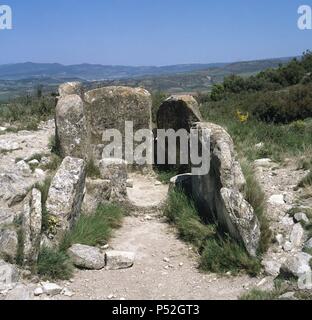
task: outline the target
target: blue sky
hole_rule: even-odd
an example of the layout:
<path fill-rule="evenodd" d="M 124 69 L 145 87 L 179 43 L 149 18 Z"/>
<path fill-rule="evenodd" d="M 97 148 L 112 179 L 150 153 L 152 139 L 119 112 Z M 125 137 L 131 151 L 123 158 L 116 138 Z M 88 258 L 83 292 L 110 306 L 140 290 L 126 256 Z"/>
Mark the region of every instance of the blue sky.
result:
<path fill-rule="evenodd" d="M 301 31 L 297 29 L 298 7 L 302 4 L 312 5 L 312 0 L 191 0 L 49 0 L 0 0 L 0 4 L 6 4 L 12 6 L 14 30 L 0 30 L 0 64 L 30 61 L 37 62 L 57 62 L 66 64 L 87 63 L 130 65 L 166 65 L 170 64 L 222 62 L 297 55 L 312 47 L 312 30 Z"/>

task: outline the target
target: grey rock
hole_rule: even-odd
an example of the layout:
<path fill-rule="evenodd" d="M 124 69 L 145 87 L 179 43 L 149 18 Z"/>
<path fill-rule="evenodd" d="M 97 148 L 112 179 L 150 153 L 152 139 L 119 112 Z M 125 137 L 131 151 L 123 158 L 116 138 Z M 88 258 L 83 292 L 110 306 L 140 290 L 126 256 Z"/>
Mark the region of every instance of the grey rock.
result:
<path fill-rule="evenodd" d="M 280 262 L 272 260 L 265 260 L 261 262 L 264 268 L 265 272 L 267 275 L 277 277 L 279 275 L 280 271 L 280 269 L 282 265 Z"/>
<path fill-rule="evenodd" d="M 37 262 L 38 257 L 39 253 L 41 239 L 42 219 L 42 211 L 41 192 L 35 188 L 34 188 L 31 193 L 30 197 L 26 201 L 24 208 L 23 215 L 23 223 L 22 221 L 24 244 L 24 260 L 25 264 L 31 265 Z"/>
<path fill-rule="evenodd" d="M 107 158 L 108 159 L 103 159 L 99 162 L 99 166 L 102 179 L 106 180 L 110 180 L 111 184 L 111 191 L 110 200 L 118 200 L 126 198 L 127 194 L 127 180 L 128 176 L 127 169 L 127 162 L 121 159 Z"/>
<path fill-rule="evenodd" d="M 305 275 L 310 272 L 311 272 L 311 269 L 309 263 L 312 257 L 308 254 L 301 252 L 300 252 L 288 258 L 283 264 L 281 268 L 281 271 L 287 274 L 290 274 L 298 278 Z"/>
<path fill-rule="evenodd" d="M 15 215 L 14 211 L 10 209 L 6 209 L 2 208 L 0 211 L 0 227 L 4 225 L 5 226 L 13 224 L 15 216 Z"/>
<path fill-rule="evenodd" d="M 298 222 L 302 222 L 309 223 L 309 220 L 306 214 L 304 213 L 296 213 L 294 217 L 295 221 Z"/>
<path fill-rule="evenodd" d="M 84 93 L 84 90 L 82 84 L 79 82 L 68 82 L 59 86 L 59 94 L 61 98 L 70 95 L 77 95 L 82 97 Z"/>
<path fill-rule="evenodd" d="M 26 196 L 33 184 L 33 182 L 23 178 L 19 175 L 15 173 L 5 173 L 0 175 L 0 199 L 4 200 L 10 208 L 11 207 L 16 204 L 21 202 Z"/>
<path fill-rule="evenodd" d="M 254 161 L 254 167 L 257 168 L 270 168 L 274 166 L 274 162 L 271 159 L 267 158 L 262 158 L 264 159 L 259 159 Z"/>
<path fill-rule="evenodd" d="M 301 246 L 302 246 L 304 238 L 304 230 L 301 225 L 302 224 L 299 223 L 295 224 L 292 230 L 290 237 L 290 241 L 292 245 L 293 248 L 297 248 Z"/>
<path fill-rule="evenodd" d="M 19 279 L 19 272 L 17 268 L 13 265 L 5 262 L 2 260 L 0 260 L 0 287 L 16 283 Z"/>
<path fill-rule="evenodd" d="M 307 249 L 312 249 L 312 238 L 311 238 L 305 243 L 304 248 Z"/>
<path fill-rule="evenodd" d="M 81 97 L 77 95 L 66 95 L 59 100 L 56 109 L 56 131 L 59 143 L 62 156 L 64 157 L 68 156 L 80 158 L 87 158 L 87 136 L 88 138 L 87 129 L 87 122 L 84 109 L 84 103 Z"/>
<path fill-rule="evenodd" d="M 99 270 L 105 267 L 105 257 L 103 253 L 97 248 L 79 244 L 74 244 L 70 249 L 69 247 L 68 253 L 72 260 L 75 266 L 81 268 Z"/>
<path fill-rule="evenodd" d="M 14 301 L 26 301 L 33 300 L 33 296 L 32 292 L 26 285 L 22 284 L 17 284 L 13 289 L 9 291 L 5 298 L 5 300 Z"/>
<path fill-rule="evenodd" d="M 32 173 L 32 170 L 31 170 L 29 165 L 23 160 L 22 160 L 17 163 L 16 162 L 16 167 L 19 172 L 20 170 L 20 172 L 23 177 L 30 177 Z"/>
<path fill-rule="evenodd" d="M 51 215 L 56 218 L 57 222 L 56 240 L 59 241 L 63 233 L 71 228 L 76 220 L 79 218 L 84 194 L 86 171 L 86 166 L 84 160 L 70 157 L 66 157 L 59 168 L 51 183 L 46 204 L 47 212 Z"/>
<path fill-rule="evenodd" d="M 268 203 L 275 205 L 284 205 L 285 203 L 284 199 L 284 195 L 273 195 L 269 198 Z"/>
<path fill-rule="evenodd" d="M 19 144 L 16 142 L 4 140 L 0 140 L 0 152 L 11 152 L 19 149 Z"/>
<path fill-rule="evenodd" d="M 44 292 L 42 288 L 40 287 L 39 287 L 35 289 L 34 292 L 34 296 L 39 296 L 43 294 Z"/>
<path fill-rule="evenodd" d="M 131 252 L 113 251 L 107 251 L 105 255 L 106 257 L 106 269 L 111 270 L 125 269 L 133 266 L 134 262 L 135 255 Z"/>
<path fill-rule="evenodd" d="M 86 180 L 85 189 L 85 195 L 83 201 L 82 208 L 82 212 L 90 214 L 94 212 L 100 204 L 104 203 L 110 200 L 112 189 L 110 180 L 94 179 L 87 178 Z"/>
<path fill-rule="evenodd" d="M 16 231 L 12 229 L 7 229 L 1 230 L 0 228 L 0 255 L 10 259 L 10 261 L 13 261 L 16 257 L 18 246 L 18 236 Z"/>
<path fill-rule="evenodd" d="M 124 139 L 125 136 L 125 122 L 130 120 L 133 124 L 133 133 L 141 129 L 152 129 L 151 116 L 152 101 L 150 93 L 146 90 L 141 88 L 135 88 L 116 86 L 111 87 L 105 87 L 89 91 L 85 93 L 84 99 L 86 103 L 86 111 L 88 119 L 89 135 L 90 133 L 89 144 L 91 151 L 91 156 L 97 165 L 102 158 L 108 157 L 103 155 L 103 148 L 112 142 L 103 140 L 103 133 L 108 129 L 117 129 Z M 125 159 L 124 148 L 122 148 L 120 158 Z M 134 142 L 134 148 L 141 143 Z M 123 145 L 126 142 L 123 138 Z"/>
<path fill-rule="evenodd" d="M 54 296 L 59 294 L 61 293 L 63 288 L 58 285 L 54 283 L 47 282 L 43 282 L 45 283 L 42 283 L 42 288 L 44 293 L 50 296 Z"/>
<path fill-rule="evenodd" d="M 295 292 L 288 292 L 284 294 L 280 296 L 279 295 L 279 300 L 298 300 L 295 296 Z"/>

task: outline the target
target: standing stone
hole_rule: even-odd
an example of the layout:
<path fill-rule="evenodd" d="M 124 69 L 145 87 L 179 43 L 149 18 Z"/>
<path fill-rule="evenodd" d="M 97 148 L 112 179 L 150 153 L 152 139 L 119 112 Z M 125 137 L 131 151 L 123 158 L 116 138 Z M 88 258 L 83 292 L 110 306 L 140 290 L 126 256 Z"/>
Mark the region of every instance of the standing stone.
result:
<path fill-rule="evenodd" d="M 71 228 L 80 215 L 84 193 L 86 173 L 86 166 L 84 160 L 76 158 L 66 157 L 59 168 L 52 181 L 48 194 L 47 202 L 46 203 L 47 213 L 55 218 L 57 222 L 56 233 L 58 236 L 56 240 L 59 240 L 63 233 Z"/>
<path fill-rule="evenodd" d="M 197 101 L 193 97 L 189 95 L 175 95 L 168 98 L 160 107 L 157 114 L 157 125 L 158 129 L 173 129 L 177 131 L 182 128 L 189 131 L 195 122 L 200 122 L 202 118 Z"/>
<path fill-rule="evenodd" d="M 41 192 L 34 188 L 29 199 L 27 201 L 24 207 L 23 216 L 23 224 L 22 222 L 24 245 L 24 262 L 30 265 L 36 263 L 38 258 L 40 246 L 41 239 L 42 219 L 42 211 Z"/>
<path fill-rule="evenodd" d="M 71 95 L 66 95 L 59 100 L 56 109 L 56 137 L 63 157 L 68 156 L 76 157 L 81 158 L 87 158 L 87 124 L 86 120 L 84 107 L 84 103 L 81 97 L 75 94 Z"/>
<path fill-rule="evenodd" d="M 111 193 L 110 198 L 113 200 L 120 200 L 125 198 L 127 194 L 127 180 L 128 176 L 127 169 L 127 162 L 121 159 L 109 158 L 108 159 L 104 159 L 100 161 L 99 166 L 100 168 L 101 178 L 105 180 L 109 180 L 111 184 Z"/>
<path fill-rule="evenodd" d="M 89 131 L 89 143 L 92 150 L 92 157 L 97 164 L 102 158 L 103 148 L 111 142 L 109 141 L 103 142 L 103 134 L 106 129 L 115 129 L 119 131 L 123 140 L 123 145 L 122 158 L 125 159 L 124 147 L 125 143 L 125 122 L 130 120 L 133 124 L 133 131 L 134 133 L 141 129 L 151 129 L 151 115 L 152 101 L 150 93 L 144 89 L 140 88 L 120 87 L 105 87 L 89 91 L 85 93 L 86 109 L 90 133 Z M 134 142 L 134 148 L 141 143 Z"/>
<path fill-rule="evenodd" d="M 246 183 L 240 166 L 236 158 L 234 148 L 234 144 L 229 134 L 220 126 L 210 123 L 200 123 L 195 126 L 200 130 L 207 129 L 210 131 L 210 148 L 211 152 L 210 159 L 210 172 L 206 175 L 192 175 L 192 193 L 202 215 L 218 222 L 220 226 L 236 240 L 243 243 L 250 255 L 255 256 L 257 251 L 260 239 L 260 225 L 252 207 L 244 198 L 242 192 Z"/>
<path fill-rule="evenodd" d="M 83 96 L 84 92 L 84 90 L 82 84 L 79 82 L 67 82 L 69 83 L 65 83 L 59 86 L 59 94 L 61 98 L 62 98 L 68 95 L 77 95 L 81 97 Z"/>

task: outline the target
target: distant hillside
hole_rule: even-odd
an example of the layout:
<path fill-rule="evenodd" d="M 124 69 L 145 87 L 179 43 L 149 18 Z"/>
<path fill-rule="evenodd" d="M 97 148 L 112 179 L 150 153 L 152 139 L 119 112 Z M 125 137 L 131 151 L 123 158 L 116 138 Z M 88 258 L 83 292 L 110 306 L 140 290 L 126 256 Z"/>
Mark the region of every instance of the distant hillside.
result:
<path fill-rule="evenodd" d="M 36 86 L 42 85 L 45 92 L 50 92 L 56 89 L 59 84 L 68 81 L 81 81 L 90 87 L 94 87 L 102 85 L 116 85 L 139 86 L 143 87 L 151 91 L 164 91 L 170 93 L 190 93 L 200 91 L 209 91 L 214 83 L 222 82 L 224 77 L 233 73 L 238 75 L 247 76 L 261 71 L 267 68 L 276 68 L 280 64 L 286 63 L 291 58 L 281 58 L 279 59 L 272 59 L 232 63 L 198 64 L 177 65 L 158 67 L 153 67 L 109 66 L 86 64 L 66 66 L 59 64 L 49 64 L 25 63 L 6 65 L 0 65 L 0 100 L 5 100 L 27 94 L 31 94 Z"/>
<path fill-rule="evenodd" d="M 159 67 L 151 66 L 144 66 L 140 67 L 130 66 L 110 66 L 90 64 L 71 65 L 67 66 L 59 64 L 44 64 L 27 62 L 27 63 L 12 64 L 6 65 L 0 65 L 0 80 L 18 80 L 30 78 L 36 78 L 49 77 L 57 79 L 68 78 L 80 78 L 84 80 L 103 80 L 127 78 L 148 75 L 158 75 L 188 72 L 205 69 L 213 67 L 222 67 L 226 64 L 219 63 L 215 64 L 199 64 L 177 65 Z"/>

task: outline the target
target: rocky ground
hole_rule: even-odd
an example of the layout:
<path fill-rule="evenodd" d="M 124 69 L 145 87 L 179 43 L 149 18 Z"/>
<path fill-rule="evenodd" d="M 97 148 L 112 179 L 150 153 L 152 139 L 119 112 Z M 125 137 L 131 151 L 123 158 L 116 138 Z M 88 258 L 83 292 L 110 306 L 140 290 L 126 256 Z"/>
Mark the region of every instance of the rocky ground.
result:
<path fill-rule="evenodd" d="M 198 269 L 198 256 L 194 249 L 178 239 L 175 229 L 167 223 L 162 215 L 161 206 L 167 195 L 168 187 L 159 183 L 153 176 L 131 175 L 133 186 L 128 188 L 128 195 L 132 203 L 137 209 L 135 213 L 125 218 L 121 229 L 117 230 L 106 249 L 133 252 L 135 256 L 133 265 L 130 269 L 112 270 L 77 270 L 70 281 L 61 281 L 56 284 L 46 283 L 39 283 L 37 278 L 32 282 L 22 281 L 0 292 L 0 299 L 51 299 L 55 300 L 66 299 L 120 299 L 236 299 L 251 288 L 270 289 L 273 285 L 273 280 L 281 266 L 291 257 L 301 252 L 307 237 L 292 217 L 285 213 L 294 207 L 312 207 L 312 198 L 302 198 L 302 190 L 294 191 L 294 187 L 306 173 L 302 170 L 297 170 L 296 164 L 290 161 L 283 167 L 266 160 L 255 164 L 256 175 L 268 199 L 267 210 L 276 242 L 270 249 L 264 260 L 264 267 L 267 273 L 257 278 L 251 278 L 245 275 L 234 277 L 230 275 L 220 276 L 208 273 L 201 273 Z M 48 122 L 35 132 L 8 133 L 0 135 L 0 223 L 12 223 L 15 215 L 22 209 L 18 197 L 23 197 L 34 183 L 43 179 L 46 173 L 41 169 L 31 170 L 28 161 L 35 153 L 49 154 L 48 142 L 50 137 L 54 132 L 53 122 Z"/>

